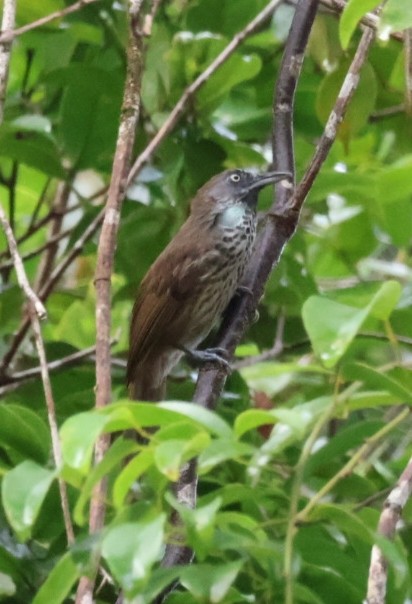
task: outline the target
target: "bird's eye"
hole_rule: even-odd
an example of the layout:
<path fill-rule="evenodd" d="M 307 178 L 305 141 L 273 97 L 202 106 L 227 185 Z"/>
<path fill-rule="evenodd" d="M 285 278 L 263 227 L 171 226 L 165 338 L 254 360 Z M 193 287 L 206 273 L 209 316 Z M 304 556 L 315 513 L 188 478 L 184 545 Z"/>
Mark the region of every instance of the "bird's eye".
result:
<path fill-rule="evenodd" d="M 232 182 L 236 182 L 236 183 L 240 181 L 240 175 L 237 173 L 235 173 L 231 175 L 230 178 Z"/>

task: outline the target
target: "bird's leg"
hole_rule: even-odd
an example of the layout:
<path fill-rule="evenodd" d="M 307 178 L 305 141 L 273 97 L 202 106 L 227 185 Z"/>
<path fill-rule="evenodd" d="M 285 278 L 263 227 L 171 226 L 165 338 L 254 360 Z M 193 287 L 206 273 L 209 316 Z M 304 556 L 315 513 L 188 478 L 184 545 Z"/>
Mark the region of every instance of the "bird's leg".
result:
<path fill-rule="evenodd" d="M 225 349 L 219 347 L 215 348 L 210 348 L 203 350 L 192 350 L 182 346 L 177 347 L 184 352 L 189 362 L 196 366 L 198 366 L 210 362 L 216 363 L 229 372 L 231 370 L 230 365 L 226 357 L 228 353 Z"/>

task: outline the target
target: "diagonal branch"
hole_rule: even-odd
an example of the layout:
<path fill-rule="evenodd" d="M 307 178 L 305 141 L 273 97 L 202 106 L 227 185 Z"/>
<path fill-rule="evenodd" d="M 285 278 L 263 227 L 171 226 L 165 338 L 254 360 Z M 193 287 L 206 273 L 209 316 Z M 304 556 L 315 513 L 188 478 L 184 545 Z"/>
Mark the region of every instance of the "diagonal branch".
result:
<path fill-rule="evenodd" d="M 11 42 L 16 37 L 36 28 L 43 26 L 54 20 L 61 18 L 78 10 L 88 5 L 96 2 L 100 0 L 78 0 L 77 2 L 62 9 L 39 19 L 14 30 L 13 29 L 14 25 L 8 28 L 2 28 L 2 33 L 0 36 L 0 43 Z"/>
<path fill-rule="evenodd" d="M 55 406 L 50 380 L 44 344 L 41 333 L 40 319 L 46 318 L 46 311 L 42 303 L 31 288 L 26 275 L 22 261 L 17 249 L 15 238 L 2 206 L 0 204 L 0 220 L 7 239 L 11 255 L 14 261 L 18 282 L 26 297 L 28 302 L 28 310 L 33 331 L 41 368 L 41 374 L 48 414 L 48 418 L 51 434 L 54 460 L 57 468 L 61 468 L 62 464 L 62 456 L 57 424 Z M 58 480 L 60 496 L 68 544 L 73 543 L 74 539 L 74 534 L 70 514 L 66 485 L 60 477 Z"/>

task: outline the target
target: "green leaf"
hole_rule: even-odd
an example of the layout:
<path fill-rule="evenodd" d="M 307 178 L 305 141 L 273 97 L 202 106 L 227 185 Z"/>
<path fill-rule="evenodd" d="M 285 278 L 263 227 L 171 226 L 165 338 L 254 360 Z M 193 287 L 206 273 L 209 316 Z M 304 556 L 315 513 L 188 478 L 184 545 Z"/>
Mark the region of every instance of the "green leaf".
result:
<path fill-rule="evenodd" d="M 357 423 L 344 428 L 340 431 L 323 446 L 311 455 L 305 468 L 305 472 L 309 475 L 315 472 L 318 468 L 324 466 L 326 469 L 332 460 L 339 460 L 340 456 L 352 449 L 362 445 L 366 439 L 378 431 L 383 425 L 381 421 L 374 421 L 370 420 Z"/>
<path fill-rule="evenodd" d="M 369 545 L 373 545 L 375 538 L 375 534 L 359 516 L 342 506 L 334 505 L 322 504 L 317 506 L 309 515 L 310 519 L 315 522 L 321 520 L 327 520 L 331 521 L 345 533 L 355 536 Z"/>
<path fill-rule="evenodd" d="M 376 175 L 377 195 L 380 202 L 385 206 L 389 205 L 389 211 L 394 212 L 393 202 L 398 202 L 408 196 L 412 193 L 412 185 L 410 177 L 412 166 L 412 155 L 408 154 L 396 162 L 381 169 Z"/>
<path fill-rule="evenodd" d="M 170 410 L 180 414 L 198 423 L 212 433 L 223 438 L 230 438 L 232 435 L 232 431 L 229 425 L 217 414 L 203 407 L 192 403 L 178 402 L 163 402 L 158 405 L 161 409 Z"/>
<path fill-rule="evenodd" d="M 302 313 L 304 324 L 312 343 L 315 352 L 327 368 L 333 367 L 341 358 L 359 331 L 366 318 L 370 315 L 382 320 L 386 320 L 394 308 L 400 296 L 401 288 L 398 282 L 392 281 L 387 281 L 378 290 L 365 308 L 360 309 L 345 305 L 323 297 L 315 296 L 310 297 L 303 306 Z"/>
<path fill-rule="evenodd" d="M 72 416 L 66 421 L 61 428 L 60 433 L 63 457 L 64 463 L 84 474 L 88 473 L 92 458 L 93 449 L 95 441 L 102 432 L 109 421 L 107 417 L 93 412 L 86 412 Z"/>
<path fill-rule="evenodd" d="M 70 553 L 65 553 L 53 567 L 47 578 L 33 599 L 32 604 L 51 604 L 49 603 L 58 604 L 64 602 L 69 595 L 72 587 L 81 574 L 81 569 L 74 562 Z"/>
<path fill-rule="evenodd" d="M 199 474 L 204 474 L 209 472 L 214 467 L 228 460 L 242 461 L 245 457 L 248 458 L 254 453 L 255 448 L 248 444 L 231 439 L 218 439 L 212 441 L 208 447 L 200 454 L 197 463 L 198 470 Z"/>
<path fill-rule="evenodd" d="M 379 28 L 379 36 L 387 39 L 392 31 L 402 31 L 408 28 L 412 27 L 412 4 L 407 0 L 388 0 L 384 6 L 380 17 Z"/>
<path fill-rule="evenodd" d="M 206 448 L 210 441 L 209 435 L 205 433 L 199 433 L 192 438 L 188 440 L 171 439 L 163 442 L 156 446 L 154 458 L 156 465 L 160 472 L 164 474 L 170 481 L 178 481 L 180 468 L 183 463 L 189 459 L 199 454 L 202 450 Z"/>
<path fill-rule="evenodd" d="M 76 504 L 74 512 L 74 518 L 77 524 L 83 525 L 86 519 L 84 513 L 84 509 L 92 493 L 94 486 L 117 465 L 128 456 L 140 449 L 139 445 L 131 439 L 118 438 L 113 444 L 100 463 L 92 469 L 81 491 L 80 496 Z"/>
<path fill-rule="evenodd" d="M 131 460 L 127 464 L 116 478 L 113 489 L 113 503 L 116 508 L 121 508 L 130 489 L 133 484 L 154 462 L 154 451 L 149 449 L 150 450 L 144 450 Z"/>
<path fill-rule="evenodd" d="M 360 380 L 370 387 L 374 387 L 378 390 L 386 390 L 397 398 L 397 400 L 401 400 L 407 403 L 412 403 L 412 392 L 406 388 L 398 381 L 378 370 L 363 363 L 351 363 L 345 365 L 343 368 L 343 375 L 348 379 L 353 380 Z"/>
<path fill-rule="evenodd" d="M 12 578 L 8 575 L 4 573 L 0 572 L 0 598 L 2 599 L 6 596 L 13 596 L 16 591 L 16 586 Z"/>
<path fill-rule="evenodd" d="M 53 480 L 56 476 L 56 472 L 48 470 L 31 461 L 25 461 L 6 474 L 3 479 L 2 486 L 2 499 L 5 512 L 9 522 L 18 535 L 20 539 L 25 540 L 29 538 L 34 524 L 40 511 L 41 506 Z"/>
<path fill-rule="evenodd" d="M 213 499 L 210 503 L 198 507 L 194 509 L 180 505 L 176 506 L 185 524 L 187 531 L 188 543 L 193 549 L 200 561 L 204 560 L 213 542 L 217 513 L 222 504 L 222 498 L 218 497 Z"/>
<path fill-rule="evenodd" d="M 348 0 L 339 20 L 339 35 L 343 49 L 347 49 L 351 38 L 359 22 L 364 15 L 375 8 L 379 4 L 379 0 Z"/>
<path fill-rule="evenodd" d="M 276 410 L 276 415 L 278 422 L 274 427 L 269 438 L 260 448 L 253 457 L 248 468 L 248 472 L 254 482 L 261 475 L 262 469 L 266 467 L 270 460 L 271 456 L 278 454 L 291 444 L 297 441 L 302 440 L 307 433 L 319 417 L 332 402 L 331 397 L 324 396 L 304 404 L 300 405 L 294 409 L 282 409 Z"/>
<path fill-rule="evenodd" d="M 199 104 L 199 110 L 202 114 L 206 114 L 216 108 L 219 104 L 227 95 L 230 90 L 239 83 L 252 78 L 258 74 L 261 68 L 261 59 L 256 55 L 239 55 L 235 54 L 219 68 L 205 84 L 197 96 L 197 100 Z"/>
<path fill-rule="evenodd" d="M 235 580 L 243 564 L 241 560 L 233 563 L 222 564 L 215 566 L 204 564 L 200 564 L 185 568 L 181 574 L 181 583 L 187 589 L 198 599 L 204 599 L 212 604 L 221 602 Z"/>
<path fill-rule="evenodd" d="M 11 159 L 37 169 L 52 177 L 56 177 L 61 179 L 65 179 L 65 172 L 59 159 L 59 152 L 57 147 L 53 140 L 47 135 L 41 132 L 32 130 L 22 134 L 18 131 L 4 125 L 0 130 L 0 157 L 10 158 Z"/>
<path fill-rule="evenodd" d="M 103 540 L 102 547 L 102 553 L 115 577 L 119 582 L 127 595 L 135 595 L 148 577 L 148 572 L 152 566 L 160 557 L 163 546 L 163 534 L 166 515 L 162 514 L 153 519 L 139 522 L 122 524 L 109 529 Z"/>
<path fill-rule="evenodd" d="M 46 463 L 49 457 L 50 451 L 50 434 L 48 428 L 39 415 L 26 407 L 12 404 L 0 405 L 0 446 L 12 449 L 24 457 L 28 457 L 39 463 Z"/>

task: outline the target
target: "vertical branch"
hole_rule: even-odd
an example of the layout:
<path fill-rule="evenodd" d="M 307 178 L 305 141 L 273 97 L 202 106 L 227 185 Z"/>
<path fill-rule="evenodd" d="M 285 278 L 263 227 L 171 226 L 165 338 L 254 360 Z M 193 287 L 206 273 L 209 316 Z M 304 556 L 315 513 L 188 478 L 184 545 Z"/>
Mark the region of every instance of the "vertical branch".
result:
<path fill-rule="evenodd" d="M 30 286 L 25 272 L 23 263 L 19 254 L 13 232 L 1 205 L 0 206 L 0 220 L 7 239 L 11 256 L 13 259 L 19 285 L 23 291 L 28 302 L 28 306 L 29 314 L 40 362 L 43 387 L 45 396 L 52 442 L 54 460 L 57 468 L 62 467 L 62 456 L 57 424 L 54 399 L 52 391 L 44 345 L 41 333 L 40 319 L 46 318 L 46 311 L 42 303 Z M 74 540 L 74 534 L 70 514 L 66 485 L 60 477 L 58 482 L 67 540 L 70 545 Z"/>
<path fill-rule="evenodd" d="M 405 72 L 405 105 L 407 115 L 412 115 L 412 28 L 409 28 L 404 31 L 404 40 Z"/>
<path fill-rule="evenodd" d="M 127 175 L 129 170 L 140 106 L 140 91 L 142 72 L 142 40 L 139 14 L 141 2 L 137 0 L 129 0 L 129 34 L 127 50 L 127 72 L 117 141 L 112 173 L 98 249 L 97 265 L 95 277 L 96 301 L 96 408 L 102 408 L 110 402 L 111 394 L 111 363 L 110 340 L 111 318 L 111 280 L 118 227 L 120 220 L 120 212 L 127 185 Z M 90 534 L 100 530 L 104 524 L 105 508 L 106 481 L 102 480 L 96 487 L 91 498 L 89 525 Z M 84 576 L 80 581 L 76 596 L 76 603 L 91 602 L 94 585 L 94 580 Z M 96 464 L 102 459 L 109 445 L 109 435 L 103 435 L 96 444 L 95 457 Z"/>
<path fill-rule="evenodd" d="M 4 115 L 4 107 L 8 77 L 9 66 L 12 42 L 9 40 L 0 43 L 0 125 L 3 121 Z M 3 17 L 2 16 L 1 31 L 4 32 L 9 32 L 13 30 L 15 22 L 16 8 L 16 0 L 4 0 Z"/>

